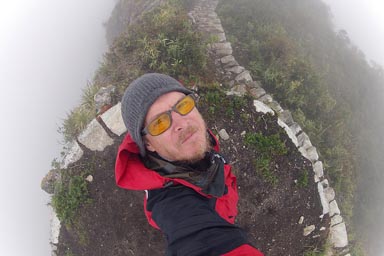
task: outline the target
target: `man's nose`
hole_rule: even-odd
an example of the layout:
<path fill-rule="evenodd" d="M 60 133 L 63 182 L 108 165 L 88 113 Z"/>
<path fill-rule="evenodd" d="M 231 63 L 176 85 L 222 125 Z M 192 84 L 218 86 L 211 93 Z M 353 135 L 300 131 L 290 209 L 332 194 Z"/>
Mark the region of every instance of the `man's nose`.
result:
<path fill-rule="evenodd" d="M 183 118 L 186 116 L 183 116 L 180 114 L 173 111 L 171 112 L 172 118 L 172 129 L 175 131 L 180 131 L 184 129 L 186 125 L 186 120 Z"/>

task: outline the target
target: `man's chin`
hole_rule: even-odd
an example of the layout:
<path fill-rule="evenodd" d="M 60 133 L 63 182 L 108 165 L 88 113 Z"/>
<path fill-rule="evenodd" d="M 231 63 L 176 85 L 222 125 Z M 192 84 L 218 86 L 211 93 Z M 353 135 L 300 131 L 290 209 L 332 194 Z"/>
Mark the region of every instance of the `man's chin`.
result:
<path fill-rule="evenodd" d="M 207 152 L 211 149 L 207 146 L 198 149 L 192 152 L 186 152 L 186 153 L 181 161 L 191 164 L 195 163 L 203 159 L 204 159 L 206 152 Z"/>

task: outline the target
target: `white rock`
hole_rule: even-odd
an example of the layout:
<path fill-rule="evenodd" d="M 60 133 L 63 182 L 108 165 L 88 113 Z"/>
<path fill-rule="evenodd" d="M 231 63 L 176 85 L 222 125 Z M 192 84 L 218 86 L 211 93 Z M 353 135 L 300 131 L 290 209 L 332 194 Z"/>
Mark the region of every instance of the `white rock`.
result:
<path fill-rule="evenodd" d="M 93 176 L 92 175 L 88 175 L 85 180 L 89 182 L 90 184 L 93 180 Z"/>
<path fill-rule="evenodd" d="M 221 58 L 221 63 L 225 64 L 235 61 L 235 59 L 233 55 L 229 55 Z"/>
<path fill-rule="evenodd" d="M 298 222 L 298 224 L 301 224 L 299 225 L 303 224 L 304 220 L 304 216 L 301 216 Z"/>
<path fill-rule="evenodd" d="M 266 104 L 271 103 L 273 100 L 272 96 L 268 94 L 265 94 L 265 95 L 259 98 L 258 100 L 261 101 Z"/>
<path fill-rule="evenodd" d="M 264 95 L 266 94 L 266 92 L 263 88 L 259 87 L 254 88 L 250 89 L 250 94 L 257 99 L 258 99 Z"/>
<path fill-rule="evenodd" d="M 66 169 L 68 166 L 68 165 L 77 161 L 81 158 L 83 154 L 83 150 L 81 149 L 79 145 L 76 141 L 72 141 L 72 142 L 66 144 L 65 146 L 68 150 L 65 154 L 63 159 L 60 164 L 60 168 L 62 169 Z"/>
<path fill-rule="evenodd" d="M 302 155 L 303 156 L 307 159 L 309 160 L 309 157 L 306 149 L 302 147 L 299 147 L 298 150 Z"/>
<path fill-rule="evenodd" d="M 306 227 L 305 227 L 303 231 L 303 235 L 306 236 L 307 236 L 312 233 L 315 229 L 315 225 L 311 225 Z"/>
<path fill-rule="evenodd" d="M 291 130 L 292 130 L 295 135 L 297 135 L 301 130 L 302 132 L 302 128 L 299 126 L 300 125 L 294 122 L 293 124 L 289 126 Z"/>
<path fill-rule="evenodd" d="M 60 232 L 61 224 L 59 219 L 58 218 L 56 213 L 51 205 L 48 205 L 49 210 L 51 219 L 50 218 L 51 235 L 50 240 L 51 244 L 58 244 L 59 240 L 58 242 Z"/>
<path fill-rule="evenodd" d="M 243 96 L 247 93 L 246 86 L 245 84 L 238 84 L 234 86 L 233 86 L 230 91 L 226 93 L 226 95 L 230 95 Z"/>
<path fill-rule="evenodd" d="M 244 136 L 246 135 L 246 131 L 242 131 L 244 132 L 240 132 L 242 133 L 239 135 Z"/>
<path fill-rule="evenodd" d="M 235 67 L 228 68 L 225 70 L 236 74 L 239 74 L 245 70 L 245 68 L 241 66 L 233 66 Z"/>
<path fill-rule="evenodd" d="M 346 228 L 345 223 L 342 223 L 335 226 L 331 226 L 330 231 L 330 238 L 331 242 L 335 248 L 343 248 L 347 246 L 348 244 L 348 240 Z"/>
<path fill-rule="evenodd" d="M 324 190 L 323 186 L 321 182 L 317 183 L 318 185 L 318 191 L 323 210 L 323 215 L 329 213 L 329 204 L 327 198 L 325 197 Z"/>
<path fill-rule="evenodd" d="M 113 140 L 109 137 L 107 133 L 104 129 L 98 122 L 96 119 L 93 119 L 83 132 L 82 132 L 78 138 L 79 142 L 91 150 L 96 151 L 102 151 L 108 146 L 113 144 Z"/>
<path fill-rule="evenodd" d="M 278 117 L 278 122 L 279 126 L 283 128 L 286 132 L 288 136 L 295 145 L 296 147 L 298 146 L 298 142 L 297 138 L 293 133 L 291 129 L 279 118 Z"/>
<path fill-rule="evenodd" d="M 283 112 L 283 110 L 279 103 L 276 103 L 278 102 L 272 100 L 272 101 L 267 104 L 274 110 L 274 111 L 279 113 L 282 112 Z M 262 99 L 259 100 L 263 101 Z"/>
<path fill-rule="evenodd" d="M 320 178 L 324 176 L 323 168 L 323 164 L 322 161 L 318 161 L 314 163 L 313 167 L 314 173 L 315 171 L 316 176 Z"/>
<path fill-rule="evenodd" d="M 314 162 L 318 160 L 319 159 L 319 155 L 318 155 L 316 147 L 312 146 L 308 148 L 307 149 L 307 153 L 311 162 Z"/>
<path fill-rule="evenodd" d="M 311 147 L 312 147 L 312 146 L 311 142 L 307 134 L 303 132 L 304 133 L 299 134 L 297 137 L 299 145 L 299 146 L 305 148 L 303 149 L 307 149 Z"/>
<path fill-rule="evenodd" d="M 218 38 L 218 42 L 223 42 L 227 41 L 226 38 L 226 37 L 225 33 L 217 33 L 213 35 L 216 36 Z"/>
<path fill-rule="evenodd" d="M 285 110 L 279 113 L 279 117 L 289 126 L 293 124 L 294 123 L 291 112 L 289 110 Z"/>
<path fill-rule="evenodd" d="M 224 140 L 228 140 L 229 138 L 229 136 L 225 129 L 221 129 L 219 132 L 220 139 L 221 138 Z"/>
<path fill-rule="evenodd" d="M 256 109 L 257 112 L 261 112 L 265 114 L 269 113 L 273 115 L 274 115 L 274 111 L 262 102 L 257 100 L 254 100 L 254 105 Z"/>
<path fill-rule="evenodd" d="M 321 183 L 324 189 L 328 187 L 329 187 L 329 181 L 326 179 L 324 179 Z"/>
<path fill-rule="evenodd" d="M 334 201 L 333 199 L 332 203 L 331 201 L 329 205 L 330 209 L 330 216 L 332 216 L 336 214 L 340 215 L 341 213 L 341 212 L 335 199 Z"/>
<path fill-rule="evenodd" d="M 328 187 L 324 189 L 324 193 L 327 200 L 329 202 L 335 199 L 335 192 L 333 188 L 329 187 Z"/>
<path fill-rule="evenodd" d="M 231 44 L 230 42 L 225 42 L 223 43 L 215 43 L 211 44 L 211 48 L 214 50 L 218 50 L 216 51 L 221 50 L 232 49 Z M 230 55 L 229 53 L 228 55 Z"/>
<path fill-rule="evenodd" d="M 121 109 L 121 104 L 120 102 L 101 115 L 101 118 L 108 128 L 115 134 L 119 136 L 120 136 L 125 132 L 127 131 L 124 122 L 122 118 Z"/>
<path fill-rule="evenodd" d="M 338 215 L 334 215 L 331 219 L 331 226 L 333 226 L 339 224 L 343 222 L 343 220 L 342 216 Z"/>
<path fill-rule="evenodd" d="M 244 71 L 235 77 L 235 81 L 238 82 L 251 82 L 252 80 L 252 78 L 248 70 L 246 70 Z"/>

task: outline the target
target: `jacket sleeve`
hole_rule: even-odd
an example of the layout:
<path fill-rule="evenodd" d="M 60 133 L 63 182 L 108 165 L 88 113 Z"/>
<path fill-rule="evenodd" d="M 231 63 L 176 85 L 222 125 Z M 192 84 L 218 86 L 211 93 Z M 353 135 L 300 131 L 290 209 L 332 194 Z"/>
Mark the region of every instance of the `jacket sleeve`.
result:
<path fill-rule="evenodd" d="M 183 186 L 178 186 L 149 191 L 148 197 L 147 210 L 152 211 L 152 218 L 165 234 L 168 242 L 167 255 L 176 255 L 180 256 L 185 255 L 191 256 L 204 255 L 221 255 L 231 251 L 247 243 L 244 232 L 238 227 L 229 223 L 219 216 L 214 209 L 214 199 L 209 199 L 202 196 L 191 189 Z"/>

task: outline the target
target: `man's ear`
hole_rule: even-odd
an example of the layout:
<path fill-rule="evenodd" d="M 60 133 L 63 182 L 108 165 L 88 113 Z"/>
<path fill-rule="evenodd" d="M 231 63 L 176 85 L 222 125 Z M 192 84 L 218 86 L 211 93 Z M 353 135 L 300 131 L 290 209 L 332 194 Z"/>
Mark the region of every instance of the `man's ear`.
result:
<path fill-rule="evenodd" d="M 144 139 L 144 144 L 147 150 L 152 151 L 150 152 L 155 152 L 155 149 L 150 142 L 146 139 Z"/>

